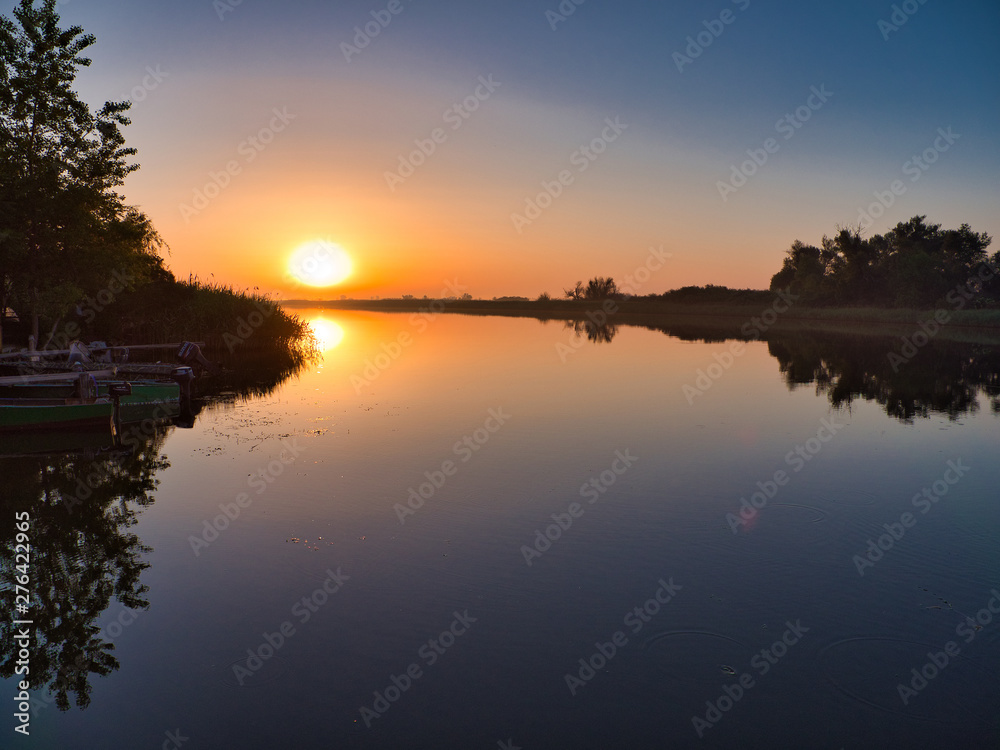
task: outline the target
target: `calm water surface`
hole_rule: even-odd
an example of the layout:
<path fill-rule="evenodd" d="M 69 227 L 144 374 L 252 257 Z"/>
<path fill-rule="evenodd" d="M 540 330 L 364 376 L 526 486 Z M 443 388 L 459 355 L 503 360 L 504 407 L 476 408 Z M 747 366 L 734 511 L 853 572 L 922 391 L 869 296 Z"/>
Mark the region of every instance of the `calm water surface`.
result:
<path fill-rule="evenodd" d="M 687 341 L 652 330 L 621 326 L 610 341 L 587 341 L 560 322 L 505 318 L 307 311 L 325 347 L 325 358 L 265 397 L 220 399 L 202 411 L 191 429 L 167 427 L 137 439 L 132 450 L 5 460 L 5 582 L 12 576 L 14 511 L 33 513 L 35 606 L 47 640 L 32 658 L 37 680 L 30 739 L 14 734 L 9 698 L 1 746 L 41 748 L 695 748 L 995 747 L 1000 740 L 1000 526 L 996 355 L 972 346 L 927 351 L 895 385 L 879 370 L 888 344 L 867 342 L 825 352 L 823 341 L 750 342 L 732 357 L 732 341 Z M 102 475 L 90 500 L 67 502 L 96 470 Z M 3 624 L 5 675 L 13 670 L 12 627 Z M 5 622 L 15 619 L 7 596 Z"/>

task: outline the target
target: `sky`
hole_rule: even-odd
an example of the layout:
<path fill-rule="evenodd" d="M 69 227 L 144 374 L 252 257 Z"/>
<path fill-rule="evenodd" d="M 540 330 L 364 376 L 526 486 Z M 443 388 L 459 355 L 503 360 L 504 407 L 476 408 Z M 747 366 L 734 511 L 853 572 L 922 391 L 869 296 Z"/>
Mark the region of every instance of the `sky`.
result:
<path fill-rule="evenodd" d="M 642 295 L 702 283 L 765 289 L 794 239 L 815 244 L 842 226 L 861 225 L 870 236 L 920 213 L 949 229 L 966 223 L 995 237 L 1000 231 L 1000 44 L 1000 7 L 995 0 L 813 3 L 728 0 L 649 3 L 600 0 L 479 1 L 393 0 L 274 3 L 261 0 L 65 1 L 57 6 L 65 25 L 78 24 L 98 38 L 78 79 L 79 94 L 95 108 L 107 100 L 133 100 L 126 136 L 141 167 L 122 187 L 128 202 L 146 212 L 167 244 L 166 263 L 173 273 L 299 299 L 471 293 L 473 297 L 559 295 L 577 280 L 610 275 Z M 341 246 L 351 260 L 352 274 L 337 285 L 316 288 L 289 274 L 289 260 L 296 248 L 315 241 Z"/>

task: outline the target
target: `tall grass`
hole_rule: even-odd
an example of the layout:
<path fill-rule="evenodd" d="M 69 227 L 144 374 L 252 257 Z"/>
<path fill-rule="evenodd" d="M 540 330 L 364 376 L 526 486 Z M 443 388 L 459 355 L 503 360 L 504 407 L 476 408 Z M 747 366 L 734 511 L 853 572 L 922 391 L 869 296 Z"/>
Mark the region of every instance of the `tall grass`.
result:
<path fill-rule="evenodd" d="M 307 358 L 316 346 L 309 326 L 297 316 L 286 311 L 273 299 L 255 290 L 238 290 L 229 285 L 202 282 L 193 277 L 186 282 L 158 281 L 123 294 L 99 314 L 92 327 L 93 336 L 122 345 L 171 343 L 185 340 L 205 342 L 206 352 L 236 354 L 243 352 L 286 352 Z"/>

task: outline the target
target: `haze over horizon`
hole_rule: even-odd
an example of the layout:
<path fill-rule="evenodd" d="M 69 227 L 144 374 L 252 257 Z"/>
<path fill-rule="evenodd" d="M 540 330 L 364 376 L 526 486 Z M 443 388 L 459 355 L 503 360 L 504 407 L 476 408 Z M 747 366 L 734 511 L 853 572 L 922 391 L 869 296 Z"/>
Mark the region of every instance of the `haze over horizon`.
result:
<path fill-rule="evenodd" d="M 475 297 L 557 295 L 579 278 L 631 275 L 657 246 L 672 256 L 640 292 L 653 294 L 689 284 L 765 288 L 793 239 L 816 243 L 839 226 L 856 225 L 880 194 L 887 206 L 865 231 L 882 232 L 918 213 L 950 229 L 965 224 L 997 236 L 998 117 L 1000 8 L 992 3 L 851 2 L 820 6 L 721 0 L 713 4 L 675 3 L 653 9 L 637 2 L 552 1 L 514 8 L 505 3 L 384 2 L 302 3 L 284 7 L 227 0 L 170 3 L 60 3 L 63 26 L 78 24 L 98 38 L 77 86 L 92 107 L 110 99 L 133 98 L 126 138 L 142 168 L 125 183 L 126 199 L 146 212 L 171 249 L 166 262 L 174 273 L 301 298 L 437 295 L 455 279 Z M 344 247 L 354 271 L 343 283 L 321 289 L 297 284 L 286 276 L 288 258 L 300 245 L 319 238 Z"/>

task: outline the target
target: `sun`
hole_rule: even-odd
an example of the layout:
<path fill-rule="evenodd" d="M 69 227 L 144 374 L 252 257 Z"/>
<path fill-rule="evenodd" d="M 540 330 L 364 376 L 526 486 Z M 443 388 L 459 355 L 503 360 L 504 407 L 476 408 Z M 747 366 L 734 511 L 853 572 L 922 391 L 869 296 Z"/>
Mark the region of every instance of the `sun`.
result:
<path fill-rule="evenodd" d="M 327 287 L 343 282 L 352 272 L 352 262 L 346 251 L 338 245 L 324 240 L 314 240 L 300 246 L 290 256 L 288 264 L 289 273 L 297 281 L 314 287 Z"/>

